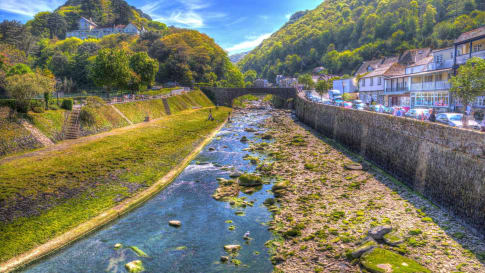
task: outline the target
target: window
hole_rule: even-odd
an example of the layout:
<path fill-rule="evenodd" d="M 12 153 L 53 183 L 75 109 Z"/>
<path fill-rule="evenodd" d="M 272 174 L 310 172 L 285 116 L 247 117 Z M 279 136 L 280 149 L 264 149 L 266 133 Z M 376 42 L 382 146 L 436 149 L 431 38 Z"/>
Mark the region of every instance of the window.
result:
<path fill-rule="evenodd" d="M 444 81 L 443 80 L 443 76 L 440 72 L 440 74 L 436 74 L 436 79 L 434 79 L 438 82 Z"/>
<path fill-rule="evenodd" d="M 361 78 L 361 83 L 362 87 L 365 87 L 365 83 L 366 79 L 364 77 L 362 80 Z"/>
<path fill-rule="evenodd" d="M 433 75 L 427 75 L 426 77 L 425 75 L 425 80 L 423 81 L 428 82 L 433 82 Z"/>
<path fill-rule="evenodd" d="M 382 78 L 380 77 L 378 77 L 378 85 L 382 85 Z"/>
<path fill-rule="evenodd" d="M 438 55 L 435 57 L 435 61 L 437 64 L 441 64 L 443 61 L 443 57 L 440 53 L 440 55 Z"/>
<path fill-rule="evenodd" d="M 374 78 L 371 77 L 370 80 L 370 86 L 373 86 L 374 82 Z"/>
<path fill-rule="evenodd" d="M 465 55 L 470 53 L 470 46 L 467 42 L 467 44 L 463 44 L 458 46 L 457 48 L 458 56 Z"/>
<path fill-rule="evenodd" d="M 477 44 L 473 46 L 473 52 L 478 52 L 482 50 L 482 44 Z"/>
<path fill-rule="evenodd" d="M 414 106 L 425 106 L 429 107 L 433 106 L 438 107 L 447 107 L 449 104 L 449 93 L 447 92 L 416 92 L 418 93 L 413 93 L 411 94 L 411 98 L 414 104 Z"/>
<path fill-rule="evenodd" d="M 475 104 L 478 107 L 485 107 L 485 96 L 480 96 L 482 97 L 477 97 Z"/>

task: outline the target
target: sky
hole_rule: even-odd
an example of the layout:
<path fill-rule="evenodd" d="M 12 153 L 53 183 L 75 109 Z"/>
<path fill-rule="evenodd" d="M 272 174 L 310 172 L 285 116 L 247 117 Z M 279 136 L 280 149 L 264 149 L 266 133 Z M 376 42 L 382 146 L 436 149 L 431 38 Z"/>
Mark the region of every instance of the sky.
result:
<path fill-rule="evenodd" d="M 239 53 L 251 50 L 286 23 L 291 15 L 297 11 L 315 8 L 323 0 L 126 0 L 129 4 L 141 9 L 155 20 L 174 26 L 195 29 L 207 34 L 213 38 L 222 47 L 231 54 Z M 37 13 L 43 11 L 51 11 L 63 4 L 66 0 L 0 0 L 0 21 L 6 19 L 11 20 L 15 19 L 25 23 Z"/>

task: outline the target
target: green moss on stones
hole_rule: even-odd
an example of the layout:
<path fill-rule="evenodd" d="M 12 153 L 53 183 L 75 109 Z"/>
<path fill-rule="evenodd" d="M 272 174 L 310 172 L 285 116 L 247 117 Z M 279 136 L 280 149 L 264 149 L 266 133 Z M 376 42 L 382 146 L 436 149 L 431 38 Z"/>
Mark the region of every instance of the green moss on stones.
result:
<path fill-rule="evenodd" d="M 360 262 L 365 269 L 371 272 L 380 273 L 380 272 L 385 273 L 428 273 L 432 272 L 415 261 L 409 258 L 400 255 L 391 251 L 380 248 L 374 248 L 374 249 L 362 255 Z"/>

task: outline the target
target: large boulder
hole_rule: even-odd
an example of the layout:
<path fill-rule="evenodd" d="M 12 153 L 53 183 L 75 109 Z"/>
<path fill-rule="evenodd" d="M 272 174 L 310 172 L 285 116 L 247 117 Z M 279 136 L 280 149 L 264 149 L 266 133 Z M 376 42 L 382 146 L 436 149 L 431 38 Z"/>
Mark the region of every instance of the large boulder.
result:
<path fill-rule="evenodd" d="M 387 226 L 378 226 L 371 229 L 368 233 L 369 236 L 376 240 L 382 240 L 384 236 L 392 231 L 392 228 L 393 227 L 385 225 Z"/>
<path fill-rule="evenodd" d="M 254 187 L 262 185 L 262 179 L 260 176 L 253 174 L 244 174 L 240 176 L 238 180 L 239 181 L 239 185 L 246 187 Z"/>
<path fill-rule="evenodd" d="M 181 227 L 181 221 L 175 220 L 171 220 L 170 222 L 169 220 L 169 225 L 173 227 Z"/>
<path fill-rule="evenodd" d="M 126 264 L 125 265 L 126 270 L 130 273 L 136 273 L 143 272 L 144 270 L 143 264 L 141 260 L 136 260 Z"/>
<path fill-rule="evenodd" d="M 239 245 L 225 245 L 224 248 L 225 251 L 230 252 L 238 252 L 241 248 L 241 246 Z"/>
<path fill-rule="evenodd" d="M 360 260 L 361 265 L 368 271 L 374 273 L 383 273 L 404 272 L 427 273 L 432 272 L 415 261 L 409 258 L 400 255 L 394 252 L 380 248 L 375 248 L 363 254 Z"/>
<path fill-rule="evenodd" d="M 377 246 L 377 243 L 373 240 L 369 240 L 353 250 L 351 254 L 353 258 L 359 258 L 365 253 L 373 249 Z"/>

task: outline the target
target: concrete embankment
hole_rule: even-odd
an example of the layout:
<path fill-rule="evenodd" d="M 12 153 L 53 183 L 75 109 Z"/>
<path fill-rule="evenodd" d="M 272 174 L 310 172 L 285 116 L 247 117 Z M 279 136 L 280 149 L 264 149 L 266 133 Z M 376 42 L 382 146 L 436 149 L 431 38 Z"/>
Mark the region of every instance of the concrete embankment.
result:
<path fill-rule="evenodd" d="M 321 133 L 345 145 L 399 178 L 410 187 L 439 205 L 449 210 L 481 234 L 485 236 L 485 134 L 480 132 L 458 129 L 446 126 L 424 122 L 382 114 L 364 111 L 360 111 L 313 103 L 299 96 L 295 102 L 296 114 L 299 119 Z"/>

